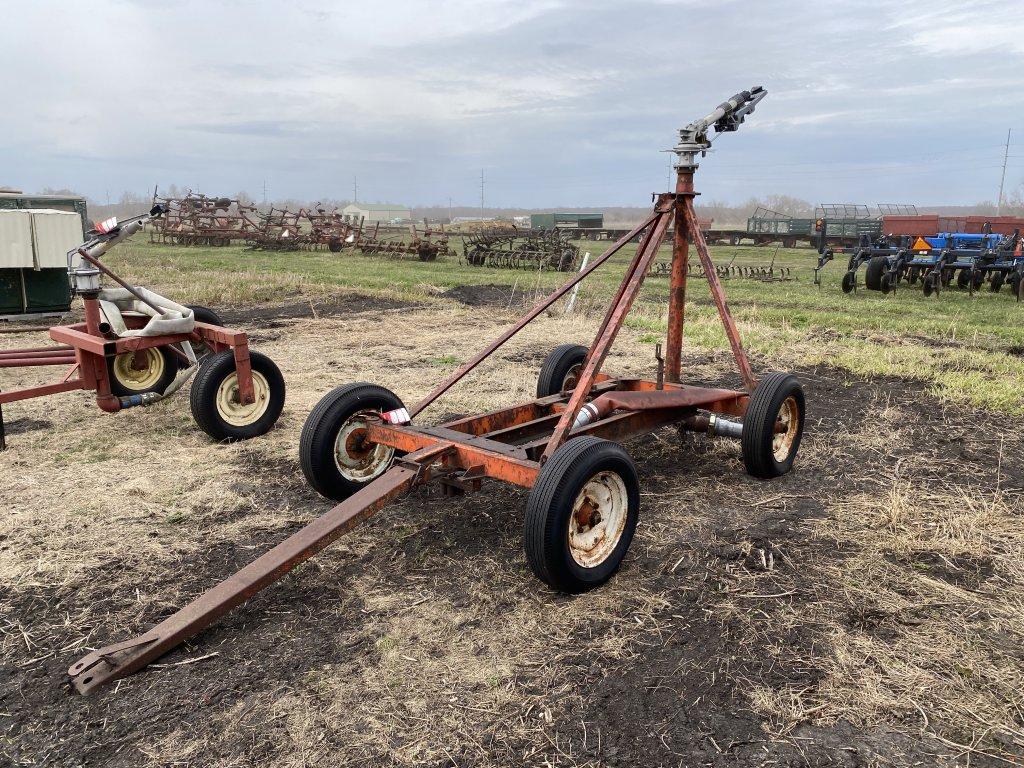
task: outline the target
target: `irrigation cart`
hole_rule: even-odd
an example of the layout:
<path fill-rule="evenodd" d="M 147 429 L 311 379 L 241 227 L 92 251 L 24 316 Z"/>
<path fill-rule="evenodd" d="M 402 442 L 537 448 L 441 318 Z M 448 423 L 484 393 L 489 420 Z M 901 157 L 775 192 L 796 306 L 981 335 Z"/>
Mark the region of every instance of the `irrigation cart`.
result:
<path fill-rule="evenodd" d="M 368 383 L 338 387 L 323 398 L 308 417 L 301 437 L 300 458 L 305 475 L 316 489 L 341 503 L 141 636 L 93 651 L 68 669 L 76 690 L 85 693 L 137 670 L 189 638 L 323 548 L 412 487 L 435 479 L 454 494 L 477 490 L 485 477 L 531 488 L 525 516 L 524 538 L 527 558 L 536 575 L 555 589 L 577 593 L 600 585 L 615 573 L 631 542 L 638 517 L 640 493 L 637 469 L 619 440 L 668 425 L 740 439 L 747 472 L 759 478 L 777 477 L 791 470 L 805 423 L 804 394 L 795 376 L 773 372 L 758 382 L 751 370 L 695 214 L 693 180 L 699 156 L 710 147 L 709 131 L 735 131 L 766 93 L 762 87 L 736 95 L 679 133 L 676 192 L 658 195 L 651 215 L 590 265 L 554 292 L 409 410 L 391 391 Z M 589 349 L 570 345 L 555 347 L 540 370 L 536 400 L 428 427 L 412 424 L 419 414 L 532 320 L 639 235 L 642 239 Z M 613 378 L 600 369 L 636 297 L 670 223 L 675 223 L 666 354 L 654 380 Z M 689 239 L 691 235 L 745 386 L 739 391 L 681 384 L 681 355 Z"/>
<path fill-rule="evenodd" d="M 163 214 L 163 208 L 156 205 L 150 213 L 120 222 L 112 218 L 98 225 L 90 240 L 68 254 L 68 271 L 73 291 L 83 298 L 85 322 L 48 328 L 54 346 L 0 351 L 0 368 L 28 368 L 46 366 L 69 366 L 67 372 L 54 383 L 0 392 L 0 448 L 4 448 L 3 404 L 77 390 L 95 391 L 98 407 L 111 414 L 131 407 L 150 405 L 170 396 L 195 375 L 190 394 L 191 409 L 198 425 L 216 440 L 239 440 L 265 434 L 276 422 L 284 404 L 285 386 L 281 372 L 269 357 L 250 350 L 245 332 L 224 328 L 215 314 L 206 308 L 181 306 L 144 288 L 128 285 L 99 260 L 111 247 L 138 232 L 152 218 Z M 119 288 L 101 289 L 102 274 L 118 284 Z"/>

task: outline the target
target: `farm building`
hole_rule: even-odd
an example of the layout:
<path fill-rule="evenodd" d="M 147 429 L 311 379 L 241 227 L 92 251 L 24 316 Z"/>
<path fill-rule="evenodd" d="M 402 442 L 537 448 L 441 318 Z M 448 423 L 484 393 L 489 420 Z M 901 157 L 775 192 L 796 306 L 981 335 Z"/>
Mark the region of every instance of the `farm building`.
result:
<path fill-rule="evenodd" d="M 380 223 L 385 224 L 396 219 L 409 220 L 413 217 L 410 209 L 401 205 L 383 204 L 353 203 L 342 208 L 343 219 L 351 223 L 357 224 L 361 221 L 367 224 L 373 224 Z"/>
<path fill-rule="evenodd" d="M 599 229 L 603 227 L 603 213 L 577 213 L 555 212 L 553 213 L 539 213 L 531 215 L 531 229 L 540 229 L 567 228 L 574 229 Z"/>
<path fill-rule="evenodd" d="M 70 305 L 70 292 L 67 273 L 66 253 L 83 241 L 84 231 L 88 229 L 85 199 L 71 196 L 26 195 L 15 190 L 1 189 L 0 194 L 0 315 L 10 315 L 66 311 Z"/>

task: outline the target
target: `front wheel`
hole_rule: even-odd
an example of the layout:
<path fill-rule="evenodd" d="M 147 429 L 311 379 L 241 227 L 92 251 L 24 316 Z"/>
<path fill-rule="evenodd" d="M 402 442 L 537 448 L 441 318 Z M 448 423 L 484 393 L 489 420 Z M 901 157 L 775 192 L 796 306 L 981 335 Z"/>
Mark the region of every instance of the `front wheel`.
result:
<path fill-rule="evenodd" d="M 743 421 L 741 441 L 744 462 L 749 475 L 760 478 L 774 478 L 788 473 L 792 468 L 802 437 L 806 413 L 804 392 L 798 379 L 792 374 L 774 372 L 764 377 L 751 396 Z"/>
<path fill-rule="evenodd" d="M 366 383 L 354 383 L 336 388 L 321 399 L 306 420 L 300 438 L 300 462 L 304 475 L 311 486 L 323 496 L 339 501 L 343 500 L 385 472 L 390 466 L 396 454 L 395 448 L 370 442 L 366 437 L 369 417 L 405 407 L 397 395 L 382 387 Z"/>
<path fill-rule="evenodd" d="M 583 436 L 569 440 L 556 451 L 542 468 L 530 493 L 525 516 L 524 545 L 529 565 L 538 578 L 559 591 L 570 593 L 584 592 L 603 584 L 618 570 L 634 535 L 639 513 L 639 483 L 634 463 L 621 445 L 592 436 Z"/>
<path fill-rule="evenodd" d="M 232 441 L 249 439 L 267 433 L 278 420 L 285 401 L 285 382 L 279 369 L 269 357 L 257 352 L 249 351 L 255 401 L 249 404 L 241 403 L 233 350 L 225 350 L 209 356 L 203 360 L 192 384 L 190 395 L 190 404 L 195 421 L 209 435 L 217 441 Z"/>
<path fill-rule="evenodd" d="M 848 271 L 843 275 L 841 285 L 843 293 L 850 294 L 854 289 L 856 284 L 856 276 L 854 271 Z"/>

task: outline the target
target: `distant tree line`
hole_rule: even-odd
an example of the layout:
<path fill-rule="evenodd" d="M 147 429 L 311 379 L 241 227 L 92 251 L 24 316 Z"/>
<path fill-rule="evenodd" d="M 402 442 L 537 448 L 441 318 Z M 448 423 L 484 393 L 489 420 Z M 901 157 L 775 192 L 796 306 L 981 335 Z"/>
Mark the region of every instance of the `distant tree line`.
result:
<path fill-rule="evenodd" d="M 650 209 L 646 207 L 609 206 L 605 207 L 487 208 L 467 206 L 430 205 L 411 208 L 415 220 L 447 221 L 450 217 L 468 217 L 507 218 L 545 212 L 599 212 L 604 214 L 605 225 L 611 227 L 632 225 L 642 220 Z M 753 197 L 740 205 L 711 200 L 702 200 L 697 207 L 698 216 L 712 219 L 718 224 L 744 224 L 757 208 L 762 207 L 787 216 L 808 217 L 815 215 L 815 204 L 803 199 L 780 194 Z M 147 211 L 151 207 L 152 195 L 127 191 L 122 193 L 116 202 L 102 202 L 86 196 L 91 219 L 100 220 L 113 216 L 123 218 Z M 212 196 L 222 196 L 237 200 L 246 205 L 253 205 L 265 212 L 271 208 L 296 210 L 319 203 L 328 210 L 344 207 L 352 201 L 345 199 L 300 200 L 296 199 L 277 199 L 264 203 L 243 191 L 223 195 L 221 190 L 192 190 Z M 998 207 L 994 201 L 983 201 L 970 205 L 948 206 L 919 206 L 920 212 L 937 213 L 948 215 L 995 215 Z M 1001 210 L 1002 215 L 1024 215 L 1024 182 L 1005 196 Z M 189 189 L 172 184 L 158 189 L 160 197 L 184 197 Z M 79 194 L 72 190 L 44 188 L 42 194 Z"/>

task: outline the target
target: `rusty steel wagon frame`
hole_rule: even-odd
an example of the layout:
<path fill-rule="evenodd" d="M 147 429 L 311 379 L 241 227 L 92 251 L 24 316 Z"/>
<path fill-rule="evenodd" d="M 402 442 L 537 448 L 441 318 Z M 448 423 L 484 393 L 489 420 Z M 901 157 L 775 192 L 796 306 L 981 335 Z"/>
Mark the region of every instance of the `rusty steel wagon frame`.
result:
<path fill-rule="evenodd" d="M 89 269 L 71 272 L 76 291 L 83 298 L 85 322 L 48 328 L 49 337 L 58 344 L 45 347 L 0 350 L 0 368 L 28 368 L 50 366 L 70 366 L 57 382 L 0 392 L 0 449 L 6 448 L 2 406 L 14 402 L 78 390 L 94 391 L 99 409 L 112 413 L 131 407 L 150 404 L 155 398 L 136 395 L 120 397 L 113 393 L 108 362 L 126 354 L 131 354 L 131 367 L 142 370 L 146 356 L 137 353 L 150 349 L 168 349 L 187 361 L 187 356 L 174 346 L 187 342 L 204 346 L 214 354 L 231 349 L 234 359 L 239 401 L 243 405 L 251 405 L 255 400 L 253 377 L 247 336 L 244 332 L 199 322 L 190 333 L 175 333 L 147 336 L 116 337 L 101 315 L 98 275 L 102 273 L 126 290 L 136 299 L 162 315 L 165 311 L 103 264 L 97 256 L 110 244 L 103 242 L 99 248 L 89 248 L 87 244 L 78 249 L 77 254 L 96 273 L 94 282 L 83 288 L 76 280 Z M 110 242 L 117 242 L 128 238 L 150 220 L 151 214 L 123 221 L 110 235 Z M 150 317 L 126 312 L 122 318 L 127 329 L 138 329 L 146 325 Z"/>
<path fill-rule="evenodd" d="M 322 516 L 139 637 L 92 651 L 68 669 L 74 687 L 82 694 L 138 670 L 194 635 L 340 537 L 410 488 L 437 478 L 448 492 L 476 491 L 485 477 L 532 488 L 550 457 L 570 438 L 591 435 L 617 441 L 671 424 L 697 431 L 710 431 L 717 414 L 743 416 L 756 383 L 695 213 L 693 177 L 697 167 L 697 155 L 707 150 L 709 129 L 734 130 L 766 93 L 761 87 L 737 95 L 680 132 L 675 192 L 657 195 L 652 213 L 587 267 L 538 304 L 510 328 L 433 389 L 404 416 L 381 413 L 367 415 L 365 430 L 348 438 L 366 451 L 388 445 L 399 454 L 389 468 Z M 514 406 L 450 421 L 432 427 L 413 425 L 415 418 L 522 329 L 638 236 L 641 240 L 570 389 Z M 636 298 L 668 228 L 674 225 L 666 355 L 655 380 L 611 378 L 600 370 Z M 745 387 L 741 390 L 704 388 L 681 383 L 681 357 L 689 246 L 691 236 Z M 590 410 L 590 422 L 576 421 L 584 408 Z"/>

